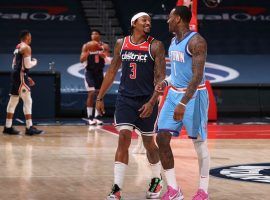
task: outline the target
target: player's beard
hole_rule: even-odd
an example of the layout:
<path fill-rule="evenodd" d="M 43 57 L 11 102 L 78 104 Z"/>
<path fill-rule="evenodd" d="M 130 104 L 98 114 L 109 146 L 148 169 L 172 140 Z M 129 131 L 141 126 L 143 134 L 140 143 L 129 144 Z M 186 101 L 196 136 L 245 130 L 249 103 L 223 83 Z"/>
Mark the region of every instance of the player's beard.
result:
<path fill-rule="evenodd" d="M 170 33 L 174 33 L 176 28 L 172 25 L 174 24 L 169 24 L 169 31 Z"/>
<path fill-rule="evenodd" d="M 146 36 L 150 35 L 150 31 L 148 32 L 144 31 L 144 32 Z"/>
<path fill-rule="evenodd" d="M 146 35 L 148 36 L 150 33 L 151 29 L 148 30 L 150 31 L 145 31 L 145 28 L 143 31 L 145 34 Z"/>

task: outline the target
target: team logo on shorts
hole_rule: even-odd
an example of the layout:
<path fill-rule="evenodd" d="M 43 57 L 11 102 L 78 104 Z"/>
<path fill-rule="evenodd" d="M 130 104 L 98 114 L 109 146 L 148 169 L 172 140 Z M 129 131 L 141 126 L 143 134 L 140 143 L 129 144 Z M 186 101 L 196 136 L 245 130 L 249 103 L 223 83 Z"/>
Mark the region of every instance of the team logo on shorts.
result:
<path fill-rule="evenodd" d="M 244 181 L 258 183 L 263 183 L 270 184 L 270 163 L 260 163 L 256 164 L 248 164 L 231 166 L 216 168 L 210 170 L 211 175 L 216 177 L 228 179 L 240 181 Z"/>

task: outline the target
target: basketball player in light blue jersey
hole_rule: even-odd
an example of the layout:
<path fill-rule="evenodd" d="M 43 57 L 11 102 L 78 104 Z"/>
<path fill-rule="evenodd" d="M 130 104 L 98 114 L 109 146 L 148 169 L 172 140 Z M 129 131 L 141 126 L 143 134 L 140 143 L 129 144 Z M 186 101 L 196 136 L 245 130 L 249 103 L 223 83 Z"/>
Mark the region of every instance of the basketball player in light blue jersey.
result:
<path fill-rule="evenodd" d="M 209 162 L 210 158 L 208 153 L 208 149 L 206 141 L 207 137 L 208 105 L 208 94 L 205 85 L 204 67 L 207 53 L 207 45 L 205 40 L 197 33 L 189 30 L 189 23 L 191 19 L 191 12 L 189 8 L 184 6 L 176 6 L 171 12 L 168 19 L 169 31 L 176 34 L 172 40 L 169 49 L 169 54 L 171 65 L 171 75 L 154 88 L 158 91 L 163 91 L 166 86 L 171 86 L 169 90 L 164 104 L 161 110 L 158 122 L 158 128 L 157 143 L 159 147 L 160 158 L 168 185 L 168 191 L 163 195 L 162 200 L 182 200 L 184 197 L 176 181 L 174 166 L 174 159 L 170 145 L 171 136 L 178 136 L 183 126 L 185 126 L 189 136 L 192 140 L 198 156 L 200 177 L 199 188 L 196 194 L 194 195 L 193 200 L 208 200 L 208 194 L 207 194 L 209 179 Z"/>

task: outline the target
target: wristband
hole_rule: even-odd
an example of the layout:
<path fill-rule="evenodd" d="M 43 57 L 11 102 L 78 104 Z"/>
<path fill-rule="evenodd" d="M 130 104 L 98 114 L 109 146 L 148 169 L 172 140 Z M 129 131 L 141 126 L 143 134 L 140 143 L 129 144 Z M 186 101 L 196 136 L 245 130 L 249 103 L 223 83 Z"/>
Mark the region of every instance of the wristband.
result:
<path fill-rule="evenodd" d="M 186 107 L 186 104 L 185 104 L 181 102 L 178 103 L 182 105 L 185 107 Z"/>
<path fill-rule="evenodd" d="M 103 101 L 103 98 L 96 98 L 96 101 Z"/>

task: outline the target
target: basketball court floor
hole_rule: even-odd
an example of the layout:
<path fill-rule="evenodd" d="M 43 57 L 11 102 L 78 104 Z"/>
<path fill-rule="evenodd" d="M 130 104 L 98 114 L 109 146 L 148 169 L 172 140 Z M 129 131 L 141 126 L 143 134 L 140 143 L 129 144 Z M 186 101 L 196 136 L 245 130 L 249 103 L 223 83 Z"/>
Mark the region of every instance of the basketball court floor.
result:
<path fill-rule="evenodd" d="M 118 136 L 111 125 L 96 127 L 89 127 L 84 125 L 78 126 L 43 126 L 39 127 L 47 132 L 43 135 L 31 137 L 23 135 L 15 136 L 0 135 L 0 200 L 103 200 L 110 190 L 113 179 L 113 169 L 114 157 Z M 270 125 L 223 125 L 209 124 L 209 138 L 208 143 L 212 159 L 211 164 L 212 169 L 222 167 L 250 164 L 269 163 L 264 171 L 264 177 L 258 177 L 265 181 L 250 182 L 255 175 L 251 173 L 243 178 L 249 182 L 215 177 L 211 175 L 209 190 L 211 200 L 261 200 L 270 199 L 270 169 L 269 165 L 270 159 Z M 188 139 L 183 131 L 182 137 L 171 140 L 175 159 L 175 166 L 177 174 L 177 179 L 182 188 L 186 199 L 190 200 L 197 189 L 198 169 L 196 154 L 193 148 L 192 142 Z M 123 197 L 127 200 L 145 200 L 145 194 L 150 176 L 150 172 L 145 154 L 134 154 L 130 153 L 130 160 L 125 179 L 123 191 Z M 135 134 L 130 150 L 132 150 L 137 142 Z M 18 130 L 24 131 L 24 127 L 19 125 Z"/>

